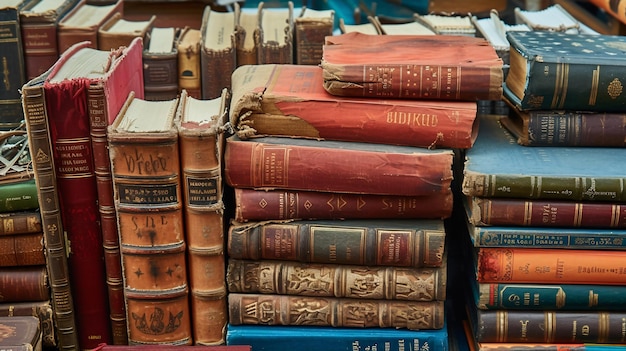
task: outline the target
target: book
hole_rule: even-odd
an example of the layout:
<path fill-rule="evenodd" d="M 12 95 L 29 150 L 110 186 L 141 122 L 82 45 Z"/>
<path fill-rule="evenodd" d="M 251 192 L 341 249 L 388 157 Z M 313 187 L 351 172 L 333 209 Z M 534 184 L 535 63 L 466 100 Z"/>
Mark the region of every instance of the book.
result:
<path fill-rule="evenodd" d="M 0 316 L 10 317 L 21 316 L 33 316 L 38 318 L 41 331 L 42 345 L 45 348 L 56 348 L 57 346 L 56 336 L 53 316 L 54 314 L 50 300 L 46 300 L 29 302 L 6 302 L 0 303 Z"/>
<path fill-rule="evenodd" d="M 265 2 L 261 1 L 258 7 L 258 30 L 254 37 L 257 50 L 257 64 L 294 64 L 294 59 L 293 47 L 294 27 L 293 2 L 288 1 L 286 7 L 274 7 L 264 6 Z"/>
<path fill-rule="evenodd" d="M 604 147 L 626 147 L 626 119 L 623 113 L 618 112 L 614 113 L 586 111 L 556 110 L 521 110 L 505 99 L 510 108 L 508 113 L 502 120 L 502 124 L 517 137 L 517 143 L 526 146 L 581 146 Z"/>
<path fill-rule="evenodd" d="M 7 181 L 0 181 L 0 213 L 4 213 L 23 210 L 36 210 L 39 206 L 39 201 L 37 195 L 37 188 L 36 181 L 31 175 L 23 179 L 15 179 Z"/>
<path fill-rule="evenodd" d="M 361 299 L 420 301 L 442 301 L 446 300 L 447 278 L 447 266 L 445 258 L 440 267 L 415 268 L 384 266 L 366 266 L 337 264 L 307 263 L 273 260 L 241 260 L 230 258 L 228 262 L 226 279 L 229 293 L 248 293 L 335 297 Z"/>
<path fill-rule="evenodd" d="M 589 234 L 598 228 L 597 237 L 608 237 L 612 234 L 619 235 L 619 231 L 600 230 L 606 228 L 626 228 L 626 207 L 619 203 L 607 202 L 580 202 L 561 200 L 552 201 L 539 199 L 533 200 L 510 198 L 471 197 L 468 201 L 468 216 L 471 224 L 478 227 L 488 226 L 487 231 L 493 226 L 549 227 L 572 228 L 590 228 Z M 573 238 L 581 231 L 570 232 Z M 553 231 L 551 235 L 557 236 L 557 232 Z M 569 239 L 567 245 L 574 245 Z M 576 239 L 577 242 L 583 239 Z"/>
<path fill-rule="evenodd" d="M 36 210 L 23 210 L 0 213 L 0 235 L 11 235 L 42 232 L 41 214 L 38 207 Z"/>
<path fill-rule="evenodd" d="M 90 137 L 93 154 L 94 171 L 96 179 L 98 201 L 97 201 L 102 233 L 102 242 L 110 318 L 111 322 L 112 340 L 113 344 L 127 344 L 127 335 L 126 316 L 123 292 L 122 273 L 117 219 L 115 211 L 109 153 L 107 142 L 107 128 L 117 115 L 131 90 L 137 97 L 144 97 L 143 70 L 141 63 L 142 59 L 142 47 L 140 38 L 135 38 L 127 49 L 121 49 L 123 53 L 122 58 L 116 61 L 103 77 L 92 80 L 87 92 L 87 101 L 89 120 Z"/>
<path fill-rule="evenodd" d="M 230 292 L 228 296 L 229 325 L 253 324 L 267 325 L 318 326 L 347 327 L 362 328 L 387 328 L 416 330 L 433 329 L 440 329 L 444 327 L 445 314 L 443 301 L 415 301 L 356 299 L 331 297 L 266 294 L 247 294 Z"/>
<path fill-rule="evenodd" d="M 432 29 L 417 21 L 414 15 L 413 20 L 397 23 L 396 22 L 390 23 L 383 23 L 377 15 L 374 19 L 381 32 L 380 34 L 387 35 L 437 35 Z"/>
<path fill-rule="evenodd" d="M 354 193 L 358 194 L 401 195 L 413 196 L 447 192 L 452 180 L 452 151 L 448 149 L 432 150 L 413 147 L 381 144 L 273 137 L 261 137 L 243 141 L 235 135 L 227 138 L 224 156 L 224 178 L 230 186 L 237 188 L 305 190 Z M 359 165 L 347 161 L 359 159 Z"/>
<path fill-rule="evenodd" d="M 129 46 L 133 39 L 138 37 L 144 40 L 147 34 L 155 24 L 156 16 L 152 15 L 149 19 L 141 20 L 135 20 L 125 19 L 122 13 L 117 12 L 98 28 L 98 50 L 115 50 L 122 46 Z"/>
<path fill-rule="evenodd" d="M 221 97 L 208 100 L 201 100 L 188 96 L 184 90 L 180 98 L 180 105 L 176 124 L 179 137 L 183 207 L 187 248 L 188 278 L 190 290 L 190 303 L 194 343 L 202 345 L 223 344 L 225 328 L 227 322 L 224 241 L 225 227 L 222 174 L 221 169 L 225 134 L 228 130 L 225 126 L 229 96 L 228 89 L 223 89 Z"/>
<path fill-rule="evenodd" d="M 96 5 L 87 3 L 87 0 L 80 0 L 58 23 L 57 35 L 58 47 L 59 52 L 64 52 L 74 44 L 85 41 L 89 41 L 92 48 L 98 48 L 98 29 L 117 12 L 123 13 L 123 1 L 119 1 L 108 5 Z"/>
<path fill-rule="evenodd" d="M 18 128 L 22 125 L 23 115 L 19 89 L 26 83 L 26 71 L 23 52 L 24 44 L 21 31 L 20 18 L 19 14 L 21 10 L 30 0 L 16 0 L 14 1 L 5 1 L 0 6 L 0 30 L 5 34 L 1 43 L 0 41 L 0 49 L 3 53 L 3 65 L 6 65 L 5 75 L 3 77 L 3 83 L 0 87 L 0 131 L 6 131 Z"/>
<path fill-rule="evenodd" d="M 0 348 L 7 350 L 23 351 L 36 350 L 40 350 L 42 347 L 42 332 L 40 327 L 40 323 L 38 318 L 31 316 L 15 316 L 13 317 L 0 317 L 0 328 L 5 331 L 5 335 L 0 341 Z"/>
<path fill-rule="evenodd" d="M 621 46 L 624 41 L 624 37 L 613 35 L 600 35 L 580 34 L 572 35 L 560 32 L 544 31 L 531 31 L 527 32 L 507 32 L 507 38 L 511 45 L 509 72 L 503 85 L 504 94 L 514 105 L 523 110 L 563 110 L 619 112 L 625 108 L 626 100 L 621 94 L 621 83 L 616 75 L 623 64 L 620 60 L 625 51 Z M 592 46 L 595 50 L 588 50 Z"/>
<path fill-rule="evenodd" d="M 312 65 L 268 65 L 251 65 L 237 68 L 232 76 L 232 99 L 230 111 L 230 120 L 240 138 L 245 139 L 260 136 L 283 136 L 316 139 L 400 145 L 428 148 L 468 148 L 472 146 L 477 133 L 476 115 L 477 107 L 475 102 L 396 99 L 381 99 L 335 96 L 325 92 L 322 68 Z M 329 118 L 337 113 L 343 118 Z"/>
<path fill-rule="evenodd" d="M 0 270 L 0 301 L 3 303 L 26 302 L 44 301 L 50 298 L 47 270 L 45 263 L 39 265 L 3 267 Z"/>
<path fill-rule="evenodd" d="M 513 10 L 516 23 L 523 23 L 527 25 L 534 31 L 554 31 L 563 32 L 569 34 L 583 34 L 596 35 L 600 34 L 583 23 L 579 21 L 564 8 L 558 4 L 554 4 L 539 10 L 522 9 L 516 6 Z"/>
<path fill-rule="evenodd" d="M 150 350 L 173 351 L 247 351 L 251 351 L 251 347 L 248 345 L 195 345 L 191 346 L 171 345 L 150 345 Z M 140 351 L 144 350 L 148 347 L 144 345 L 112 345 L 102 344 L 92 350 L 93 351 Z"/>
<path fill-rule="evenodd" d="M 50 287 L 50 296 L 54 312 L 55 327 L 57 338 L 57 347 L 61 350 L 74 350 L 79 348 L 73 297 L 71 291 L 69 268 L 67 256 L 69 255 L 62 216 L 55 173 L 55 167 L 49 129 L 47 121 L 47 115 L 43 84 L 51 69 L 41 76 L 27 82 L 21 89 L 23 107 L 30 150 L 32 154 L 34 178 L 38 189 L 37 194 L 41 212 L 46 262 Z"/>
<path fill-rule="evenodd" d="M 478 287 L 478 297 L 476 304 L 479 309 L 498 310 L 521 310 L 526 311 L 530 310 L 571 311 L 623 311 L 626 303 L 623 286 L 607 285 L 561 284 L 520 284 L 498 283 L 480 283 Z"/>
<path fill-rule="evenodd" d="M 381 328 L 362 328 L 311 326 L 246 325 L 228 325 L 227 332 L 227 345 L 250 345 L 253 350 L 263 350 L 278 349 L 282 350 L 295 349 L 303 351 L 317 351 L 323 344 L 326 351 L 340 351 L 356 349 L 361 350 L 418 351 L 427 348 L 433 351 L 447 350 L 447 328 L 417 331 L 405 329 Z"/>
<path fill-rule="evenodd" d="M 138 98 L 131 92 L 113 123 L 106 129 L 110 158 L 122 262 L 129 344 L 166 344 L 183 345 L 192 343 L 188 289 L 181 187 L 178 136 L 174 123 L 179 100 L 150 101 Z"/>
<path fill-rule="evenodd" d="M 624 251 L 610 250 L 562 249 L 552 248 L 531 248 L 519 247 L 511 248 L 489 247 L 480 247 L 477 254 L 477 281 L 481 283 L 518 283 L 577 284 L 617 285 L 624 285 L 623 275 L 626 273 L 621 264 L 624 258 Z"/>
<path fill-rule="evenodd" d="M 57 60 L 61 53 L 58 49 L 58 23 L 65 14 L 71 10 L 78 2 L 78 0 L 35 0 L 30 2 L 20 10 L 20 25 L 23 44 L 23 52 L 26 71 L 26 79 L 28 81 L 42 74 L 50 68 Z"/>
<path fill-rule="evenodd" d="M 383 195 L 357 194 L 315 191 L 284 190 L 280 189 L 272 190 L 258 190 L 242 188 L 234 188 L 234 219 L 238 222 L 260 221 L 268 219 L 276 219 L 280 220 L 299 219 L 307 220 L 312 219 L 395 219 L 406 218 L 442 219 L 450 217 L 452 213 L 453 197 L 452 191 L 423 196 Z"/>
<path fill-rule="evenodd" d="M 294 16 L 294 29 L 295 59 L 293 63 L 301 65 L 319 65 L 322 57 L 322 48 L 325 41 L 325 37 L 333 35 L 334 24 L 335 20 L 335 11 L 331 9 L 322 10 L 318 10 L 304 6 L 298 15 Z"/>
<path fill-rule="evenodd" d="M 446 234 L 442 220 L 342 220 L 263 221 L 243 224 L 233 223 L 228 229 L 227 245 L 229 259 L 263 260 L 283 260 L 310 263 L 324 263 L 379 266 L 414 267 L 440 267 L 444 264 L 443 255 Z"/>
<path fill-rule="evenodd" d="M 236 66 L 249 65 L 253 65 L 258 63 L 258 49 L 256 46 L 255 36 L 258 31 L 258 8 L 250 8 L 246 7 L 242 8 L 239 3 L 235 2 L 233 6 L 236 20 Z"/>
<path fill-rule="evenodd" d="M 377 35 L 381 34 L 381 31 L 374 21 L 372 17 L 368 18 L 368 22 L 358 23 L 346 23 L 345 19 L 342 16 L 339 20 L 339 29 L 341 34 L 356 32 L 368 35 Z M 322 56 L 323 59 L 323 53 Z"/>
<path fill-rule="evenodd" d="M 595 5 L 599 8 L 602 9 L 612 16 L 617 19 L 622 23 L 626 24 L 626 2 L 619 0 L 590 0 L 589 2 Z"/>
<path fill-rule="evenodd" d="M 202 83 L 202 99 L 214 99 L 220 97 L 224 88 L 231 90 L 231 75 L 237 66 L 236 59 L 236 17 L 234 12 L 222 12 L 215 10 L 210 6 L 206 6 L 202 17 L 202 21 L 200 45 L 200 55 Z"/>
<path fill-rule="evenodd" d="M 176 42 L 179 31 L 176 27 L 152 27 L 150 31 L 146 34 L 145 46 L 143 50 L 143 69 L 144 89 L 145 99 L 150 100 L 169 100 L 178 97 L 179 92 L 178 79 L 178 55 Z"/>
<path fill-rule="evenodd" d="M 477 16 L 471 16 L 472 23 L 476 29 L 476 36 L 485 38 L 494 48 L 504 64 L 505 74 L 508 72 L 510 45 L 506 37 L 506 32 L 511 31 L 531 31 L 530 27 L 524 23 L 507 23 L 501 19 L 501 17 L 498 11 L 494 9 L 492 9 L 487 17 L 478 18 Z"/>
<path fill-rule="evenodd" d="M 416 20 L 432 30 L 434 32 L 439 35 L 461 35 L 475 37 L 476 29 L 471 20 L 471 16 L 467 15 L 463 15 L 442 13 L 436 13 L 420 14 L 416 13 L 415 16 Z"/>
<path fill-rule="evenodd" d="M 184 27 L 181 31 L 176 44 L 178 53 L 178 85 L 180 90 L 185 89 L 188 95 L 201 100 L 202 90 L 201 57 L 200 48 L 200 44 L 202 33 L 199 29 Z"/>
<path fill-rule="evenodd" d="M 451 100 L 498 100 L 502 99 L 503 63 L 491 45 L 483 38 L 455 35 L 370 35 L 359 33 L 349 33 L 328 37 L 324 46 L 321 65 L 324 75 L 324 88 L 331 94 L 339 96 L 353 96 L 364 97 Z M 406 55 L 400 52 L 405 48 L 430 53 L 427 55 Z M 372 48 L 376 48 L 376 55 L 371 54 Z"/>
<path fill-rule="evenodd" d="M 0 236 L 0 267 L 13 267 L 22 266 L 45 265 L 46 261 L 44 252 L 43 233 L 39 232 L 33 233 Z"/>
<path fill-rule="evenodd" d="M 622 160 L 626 157 L 626 148 L 611 148 L 609 153 L 606 148 L 572 147 L 528 147 L 517 144 L 517 138 L 502 126 L 497 116 L 480 118 L 480 126 L 477 139 L 472 148 L 467 150 L 462 183 L 462 191 L 464 195 L 494 198 L 500 197 L 530 199 L 608 202 L 622 202 L 626 200 L 626 192 L 623 184 L 626 179 L 623 172 L 618 170 Z"/>

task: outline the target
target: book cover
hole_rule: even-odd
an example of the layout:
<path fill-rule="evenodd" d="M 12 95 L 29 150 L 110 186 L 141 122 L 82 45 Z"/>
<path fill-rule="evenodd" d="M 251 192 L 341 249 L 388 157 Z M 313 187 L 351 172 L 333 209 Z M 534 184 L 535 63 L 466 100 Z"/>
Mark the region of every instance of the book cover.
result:
<path fill-rule="evenodd" d="M 97 5 L 88 3 L 87 0 L 80 0 L 72 10 L 62 17 L 58 25 L 57 39 L 59 52 L 63 52 L 75 44 L 84 41 L 89 41 L 92 48 L 98 48 L 98 29 L 110 18 L 117 12 L 123 13 L 123 1 L 118 1 L 114 3 L 106 5 Z"/>
<path fill-rule="evenodd" d="M 0 268 L 25 266 L 42 265 L 46 265 L 45 252 L 44 254 L 45 249 L 43 241 L 43 235 L 41 232 L 33 233 L 11 235 L 6 235 L 0 236 Z"/>
<path fill-rule="evenodd" d="M 227 183 L 233 187 L 264 189 L 278 188 L 296 190 L 307 190 L 388 195 L 425 195 L 448 191 L 452 178 L 452 163 L 453 153 L 450 149 L 432 150 L 414 147 L 364 143 L 273 137 L 254 138 L 250 140 L 241 140 L 235 135 L 227 138 L 224 159 L 224 176 Z M 359 160 L 359 162 L 345 162 L 350 160 Z"/>
<path fill-rule="evenodd" d="M 33 316 L 15 316 L 13 317 L 0 317 L 0 328 L 4 331 L 3 336 L 0 340 L 0 348 L 8 350 L 19 351 L 39 350 L 42 346 L 42 331 L 41 331 L 39 319 Z"/>
<path fill-rule="evenodd" d="M 192 343 L 188 292 L 185 234 L 184 230 L 178 135 L 174 122 L 179 100 L 150 101 L 138 98 L 131 92 L 113 123 L 107 129 L 107 137 L 110 155 L 115 204 L 118 222 L 127 319 L 129 344 L 159 344 L 184 345 Z"/>
<path fill-rule="evenodd" d="M 178 77 L 178 53 L 176 43 L 180 31 L 174 27 L 153 27 L 146 35 L 145 45 L 143 51 L 143 69 L 144 89 L 145 99 L 150 100 L 168 100 L 176 98 L 179 94 Z"/>
<path fill-rule="evenodd" d="M 280 136 L 412 146 L 427 148 L 468 148 L 472 146 L 477 133 L 476 115 L 477 107 L 475 102 L 380 99 L 334 96 L 324 90 L 322 68 L 314 65 L 250 65 L 237 68 L 232 77 L 232 99 L 230 111 L 231 122 L 241 138 L 264 136 Z"/>
<path fill-rule="evenodd" d="M 510 69 L 503 86 L 505 95 L 514 105 L 523 110 L 566 110 L 616 112 L 623 111 L 626 105 L 626 97 L 622 93 L 621 70 L 623 66 L 623 59 L 626 49 L 624 37 L 615 35 L 570 34 L 550 31 L 531 31 L 527 32 L 508 32 L 507 37 L 511 45 L 510 60 Z"/>
<path fill-rule="evenodd" d="M 485 116 L 480 118 L 480 126 L 478 136 L 472 148 L 466 151 L 465 156 L 464 174 L 462 182 L 462 192 L 468 196 L 555 200 L 611 202 L 622 202 L 626 200 L 625 172 L 619 168 L 626 156 L 626 148 L 611 148 L 609 153 L 606 148 L 572 147 L 526 147 L 518 144 L 515 137 L 500 123 L 497 116 Z"/>
<path fill-rule="evenodd" d="M 423 330 L 417 331 L 404 329 L 384 328 L 353 328 L 345 327 L 254 325 L 227 325 L 227 345 L 250 345 L 253 350 L 280 350 L 297 349 L 303 351 L 318 351 L 323 344 L 324 351 L 366 350 L 415 351 L 427 349 L 433 351 L 448 351 L 448 333 L 447 328 L 432 330 Z"/>
<path fill-rule="evenodd" d="M 188 277 L 190 292 L 192 325 L 195 344 L 204 345 L 224 344 L 225 327 L 227 322 L 225 268 L 225 220 L 224 216 L 225 206 L 223 199 L 222 162 L 225 134 L 229 131 L 226 125 L 229 96 L 228 89 L 223 89 L 221 96 L 213 99 L 196 99 L 187 95 L 184 89 L 181 95 L 176 124 L 179 136 L 183 208 L 187 249 Z"/>
<path fill-rule="evenodd" d="M 38 191 L 36 181 L 32 174 L 22 179 L 15 179 L 7 181 L 0 181 L 0 213 L 4 213 L 23 210 L 35 210 L 39 208 Z"/>
<path fill-rule="evenodd" d="M 452 191 L 437 193 L 421 196 L 355 194 L 334 192 L 287 190 L 278 189 L 274 190 L 259 190 L 243 188 L 234 188 L 234 219 L 239 222 L 260 221 L 270 218 L 279 220 L 298 219 L 396 219 L 404 218 L 441 219 L 450 217 L 452 213 L 453 201 Z"/>
<path fill-rule="evenodd" d="M 237 65 L 236 59 L 236 17 L 235 12 L 222 12 L 215 10 L 210 6 L 206 6 L 202 18 L 200 46 L 200 53 L 202 84 L 202 99 L 214 99 L 219 97 L 224 89 L 231 90 L 231 76 Z"/>
<path fill-rule="evenodd" d="M 41 330 L 42 346 L 45 348 L 56 348 L 57 346 L 56 335 L 53 316 L 54 314 L 52 306 L 49 298 L 41 301 L 25 302 L 12 302 L 0 303 L 0 316 L 10 317 L 21 316 L 33 316 L 38 318 Z"/>
<path fill-rule="evenodd" d="M 293 17 L 294 5 L 292 1 L 288 1 L 285 7 L 271 7 L 266 5 L 262 0 L 258 6 L 258 29 L 254 36 L 255 44 L 257 48 L 257 60 L 258 64 L 294 64 L 293 44 L 294 30 L 294 21 Z"/>
<path fill-rule="evenodd" d="M 117 12 L 98 28 L 98 50 L 115 50 L 121 46 L 129 46 L 133 39 L 138 37 L 144 40 L 147 34 L 154 25 L 157 16 L 153 15 L 149 19 L 141 20 L 131 20 L 123 18 L 123 13 Z"/>
<path fill-rule="evenodd" d="M 443 256 L 446 233 L 443 224 L 443 220 L 346 220 L 342 221 L 330 220 L 318 220 L 304 221 L 264 221 L 241 224 L 235 223 L 229 227 L 227 241 L 229 258 L 254 260 L 269 259 L 318 263 L 410 267 L 440 267 L 444 263 Z"/>
<path fill-rule="evenodd" d="M 484 38 L 458 35 L 370 35 L 356 32 L 328 37 L 324 46 L 321 66 L 324 72 L 324 88 L 333 95 L 362 97 L 453 100 L 500 100 L 502 96 L 503 64 L 493 48 Z M 424 54 L 410 55 L 414 50 L 418 50 Z"/>

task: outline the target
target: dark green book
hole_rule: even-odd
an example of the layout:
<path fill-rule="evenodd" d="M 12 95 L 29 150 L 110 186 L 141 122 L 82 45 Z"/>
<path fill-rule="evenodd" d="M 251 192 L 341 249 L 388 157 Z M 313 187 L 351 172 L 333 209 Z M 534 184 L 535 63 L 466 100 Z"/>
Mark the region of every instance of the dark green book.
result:
<path fill-rule="evenodd" d="M 22 210 L 30 210 L 39 208 L 37 189 L 35 181 L 33 178 L 25 178 L 27 179 L 4 183 L 0 182 L 0 212 L 10 212 Z"/>

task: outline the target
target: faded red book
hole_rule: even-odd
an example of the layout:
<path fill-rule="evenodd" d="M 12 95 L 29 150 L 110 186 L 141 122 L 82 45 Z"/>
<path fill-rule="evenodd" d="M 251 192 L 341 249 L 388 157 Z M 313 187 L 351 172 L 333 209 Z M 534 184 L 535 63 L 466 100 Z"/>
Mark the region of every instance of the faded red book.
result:
<path fill-rule="evenodd" d="M 398 98 L 477 101 L 481 100 L 501 100 L 503 92 L 503 63 L 487 39 L 460 35 L 370 35 L 356 32 L 326 37 L 321 64 L 324 72 L 324 88 L 333 95 L 385 98 Z"/>
<path fill-rule="evenodd" d="M 325 91 L 322 68 L 312 65 L 248 65 L 235 70 L 232 76 L 232 97 L 230 118 L 241 139 L 259 136 L 281 136 L 400 145 L 434 148 L 470 148 L 478 134 L 476 121 L 477 107 L 476 102 L 454 101 L 431 101 L 412 99 L 387 99 L 385 95 L 378 99 L 334 96 Z"/>

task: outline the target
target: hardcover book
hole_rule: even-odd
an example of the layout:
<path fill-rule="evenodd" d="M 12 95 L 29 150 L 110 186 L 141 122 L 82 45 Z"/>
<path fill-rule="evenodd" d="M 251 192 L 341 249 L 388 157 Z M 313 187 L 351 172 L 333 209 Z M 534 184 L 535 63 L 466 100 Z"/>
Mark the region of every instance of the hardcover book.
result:
<path fill-rule="evenodd" d="M 253 65 L 258 63 L 258 49 L 256 46 L 255 36 L 258 36 L 258 9 L 245 7 L 241 8 L 239 3 L 235 2 L 234 5 L 234 10 L 236 21 L 236 66 L 249 65 Z"/>
<path fill-rule="evenodd" d="M 258 8 L 258 30 L 254 36 L 257 49 L 257 60 L 258 64 L 294 64 L 293 42 L 294 38 L 293 2 L 288 1 L 286 7 L 272 7 L 266 6 L 264 2 L 260 2 Z"/>
<path fill-rule="evenodd" d="M 21 316 L 33 316 L 38 318 L 41 331 L 42 347 L 47 348 L 57 348 L 57 342 L 53 316 L 54 314 L 53 309 L 48 295 L 47 299 L 41 301 L 25 302 L 12 302 L 0 303 L 0 316 L 10 317 Z"/>
<path fill-rule="evenodd" d="M 504 86 L 504 94 L 514 105 L 523 110 L 562 110 L 616 112 L 624 111 L 626 104 L 626 97 L 622 93 L 621 70 L 624 64 L 623 58 L 626 53 L 626 40 L 623 36 L 579 34 L 572 35 L 560 32 L 546 31 L 531 31 L 527 32 L 508 32 L 507 37 L 511 45 L 509 73 L 506 78 Z"/>
<path fill-rule="evenodd" d="M 15 265 L 11 267 L 3 267 L 0 270 L 0 302 L 5 303 L 45 301 L 50 298 L 47 269 L 45 263 L 29 266 L 19 266 Z M 41 246 L 40 251 L 44 252 Z"/>
<path fill-rule="evenodd" d="M 144 40 L 147 34 L 154 25 L 157 16 L 153 15 L 148 19 L 144 20 L 133 20 L 125 19 L 122 13 L 117 12 L 98 28 L 98 49 L 103 50 L 115 50 L 122 46 L 129 46 L 133 39 L 138 37 Z"/>
<path fill-rule="evenodd" d="M 319 65 L 322 57 L 322 48 L 325 41 L 325 37 L 333 35 L 333 31 L 335 18 L 335 13 L 333 9 L 319 10 L 309 8 L 305 6 L 299 14 L 294 19 L 295 58 L 294 63 L 301 65 Z"/>
<path fill-rule="evenodd" d="M 41 331 L 39 319 L 33 316 L 15 316 L 13 317 L 0 317 L 0 329 L 4 330 L 4 334 L 0 341 L 0 349 L 16 351 L 21 351 L 40 350 L 42 347 L 42 331 Z"/>
<path fill-rule="evenodd" d="M 180 90 L 185 89 L 188 95 L 197 99 L 201 99 L 202 95 L 202 86 L 201 59 L 200 44 L 202 33 L 199 29 L 184 27 L 181 31 L 176 44 L 178 53 L 178 85 Z"/>
<path fill-rule="evenodd" d="M 108 127 L 107 137 L 110 154 L 115 203 L 118 223 L 124 283 L 124 295 L 126 306 L 129 344 L 166 344 L 183 345 L 192 343 L 187 279 L 186 244 L 184 234 L 183 207 L 180 172 L 178 133 L 174 123 L 179 100 L 150 101 L 137 98 L 131 92 L 112 125 Z"/>
<path fill-rule="evenodd" d="M 38 192 L 36 182 L 32 174 L 22 179 L 16 178 L 18 179 L 4 180 L 0 181 L 0 213 L 4 213 L 25 210 L 35 210 L 39 207 Z M 5 175 L 4 177 L 9 177 Z"/>
<path fill-rule="evenodd" d="M 268 350 L 272 349 L 281 350 L 296 349 L 302 351 L 318 351 L 322 344 L 325 351 L 342 351 L 355 349 L 362 350 L 415 351 L 421 350 L 442 351 L 448 350 L 448 331 L 445 327 L 440 329 L 415 331 L 415 330 L 387 328 L 362 328 L 340 327 L 307 326 L 251 325 L 227 325 L 227 345 L 250 345 L 253 350 Z"/>
<path fill-rule="evenodd" d="M 231 90 L 231 76 L 236 67 L 236 17 L 234 12 L 220 12 L 215 10 L 210 6 L 206 6 L 202 18 L 200 46 L 201 73 L 202 79 L 202 99 L 214 99 L 220 97 L 224 88 Z"/>
<path fill-rule="evenodd" d="M 502 99 L 503 64 L 493 48 L 485 39 L 467 36 L 451 35 L 370 35 L 359 33 L 347 33 L 326 38 L 321 65 L 324 75 L 324 88 L 333 95 L 363 97 L 450 100 L 498 100 Z M 418 50 L 425 54 L 413 55 L 402 50 Z"/>
<path fill-rule="evenodd" d="M 45 266 L 46 262 L 44 250 L 43 235 L 40 231 L 37 233 L 32 233 L 12 235 L 6 235 L 0 236 L 0 267 L 11 267 L 41 265 Z"/>
<path fill-rule="evenodd" d="M 525 24 L 535 31 L 552 31 L 563 32 L 569 34 L 581 34 L 598 35 L 599 33 L 579 21 L 559 4 L 554 4 L 539 10 L 527 10 L 517 7 L 513 10 L 516 23 L 521 23 Z"/>
<path fill-rule="evenodd" d="M 477 134 L 476 114 L 476 103 L 460 101 L 435 101 L 400 99 L 380 99 L 334 96 L 324 90 L 322 67 L 311 65 L 249 65 L 236 69 L 232 76 L 232 98 L 230 112 L 230 120 L 240 138 L 246 139 L 258 136 L 284 136 L 305 138 L 413 146 L 427 148 L 470 148 Z"/>
<path fill-rule="evenodd" d="M 270 218 L 279 220 L 298 219 L 385 219 L 416 218 L 433 219 L 442 219 L 450 217 L 452 213 L 453 199 L 452 191 L 421 196 L 353 194 L 348 193 L 313 191 L 284 190 L 280 189 L 272 190 L 260 190 L 241 188 L 234 188 L 235 213 L 234 218 L 238 222 L 261 221 Z"/>
<path fill-rule="evenodd" d="M 428 195 L 449 191 L 452 178 L 452 151 L 447 149 L 435 150 L 414 147 L 352 142 L 328 141 L 291 138 L 266 137 L 242 140 L 235 135 L 227 138 L 224 159 L 224 174 L 226 182 L 231 186 L 237 188 L 307 190 L 363 194 L 396 195 Z M 359 159 L 359 164 L 346 161 Z"/>
<path fill-rule="evenodd" d="M 87 3 L 87 0 L 81 0 L 76 6 L 61 19 L 58 25 L 57 39 L 59 52 L 63 52 L 75 44 L 84 41 L 89 41 L 92 48 L 98 48 L 98 29 L 110 18 L 117 12 L 123 13 L 123 1 L 119 1 L 108 5 L 96 5 Z"/>
<path fill-rule="evenodd" d="M 9 235 L 42 232 L 41 214 L 38 208 L 35 210 L 24 210 L 5 212 L 4 213 L 0 212 L 0 235 Z"/>
<path fill-rule="evenodd" d="M 273 260 L 241 260 L 232 258 L 228 260 L 227 275 L 228 292 L 245 293 L 278 294 L 285 295 L 339 297 L 362 299 L 420 301 L 442 301 L 446 300 L 447 278 L 447 261 L 444 257 L 441 267 L 412 268 L 385 266 L 367 266 L 336 264 L 307 263 Z"/>
<path fill-rule="evenodd" d="M 206 345 L 224 344 L 225 328 L 227 322 L 224 241 L 225 228 L 224 223 L 225 206 L 223 200 L 222 161 L 225 134 L 228 130 L 225 125 L 229 98 L 228 90 L 224 88 L 220 97 L 208 100 L 201 100 L 188 96 L 184 89 L 181 95 L 176 125 L 179 136 L 184 218 L 187 247 L 188 278 L 190 290 L 191 319 L 195 344 Z"/>
<path fill-rule="evenodd" d="M 144 92 L 146 100 L 168 100 L 176 98 L 179 94 L 178 77 L 178 53 L 176 43 L 179 32 L 177 28 L 173 27 L 154 27 L 146 34 L 145 46 L 143 50 L 143 66 Z"/>
<path fill-rule="evenodd" d="M 318 263 L 407 267 L 441 267 L 444 262 L 443 256 L 446 233 L 444 229 L 442 220 L 348 220 L 340 221 L 332 220 L 274 221 L 270 220 L 243 224 L 235 223 L 229 227 L 227 241 L 229 258 L 236 259 L 261 260 L 269 259 Z"/>
<path fill-rule="evenodd" d="M 554 200 L 609 202 L 613 203 L 626 201 L 626 177 L 620 167 L 626 157 L 626 148 L 610 148 L 608 153 L 606 148 L 572 147 L 528 147 L 517 144 L 517 140 L 500 122 L 498 116 L 485 116 L 480 118 L 480 126 L 478 136 L 472 148 L 466 151 L 466 158 L 461 191 L 468 196 Z"/>
<path fill-rule="evenodd" d="M 28 81 L 46 72 L 57 60 L 62 53 L 58 49 L 58 23 L 78 2 L 78 0 L 35 0 L 30 2 L 20 10 L 20 22 L 24 54 L 24 60 L 26 67 L 26 75 Z"/>
<path fill-rule="evenodd" d="M 444 329 L 445 312 L 443 301 L 413 301 L 357 299 L 330 297 L 266 294 L 256 294 L 228 293 L 229 324 L 234 325 L 249 324 L 272 325 L 352 327 L 357 328 L 387 328 L 417 330 Z"/>

